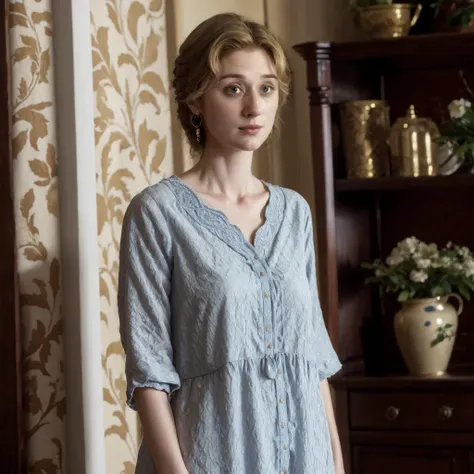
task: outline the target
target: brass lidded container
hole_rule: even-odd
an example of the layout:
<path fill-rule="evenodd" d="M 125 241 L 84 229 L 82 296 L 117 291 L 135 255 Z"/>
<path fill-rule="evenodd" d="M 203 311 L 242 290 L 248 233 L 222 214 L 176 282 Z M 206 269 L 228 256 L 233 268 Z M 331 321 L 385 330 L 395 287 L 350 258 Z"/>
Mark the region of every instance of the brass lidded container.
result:
<path fill-rule="evenodd" d="M 372 38 L 386 38 L 407 36 L 411 27 L 413 27 L 418 21 L 422 8 L 421 4 L 414 5 L 405 3 L 396 2 L 388 4 L 381 4 L 359 7 L 358 11 L 357 20 L 362 29 Z"/>
<path fill-rule="evenodd" d="M 411 177 L 426 176 L 433 176 L 437 175 L 439 170 L 438 157 L 438 146 L 434 140 L 439 136 L 439 129 L 431 119 L 427 118 L 417 117 L 415 112 L 415 108 L 412 104 L 408 109 L 406 117 L 397 118 L 390 131 L 389 142 L 391 154 L 391 161 L 392 175 L 397 176 Z"/>
<path fill-rule="evenodd" d="M 342 102 L 339 106 L 341 122 L 341 126 L 347 178 L 377 178 L 389 175 L 389 151 L 387 143 L 390 129 L 388 104 L 382 100 L 358 100 Z"/>

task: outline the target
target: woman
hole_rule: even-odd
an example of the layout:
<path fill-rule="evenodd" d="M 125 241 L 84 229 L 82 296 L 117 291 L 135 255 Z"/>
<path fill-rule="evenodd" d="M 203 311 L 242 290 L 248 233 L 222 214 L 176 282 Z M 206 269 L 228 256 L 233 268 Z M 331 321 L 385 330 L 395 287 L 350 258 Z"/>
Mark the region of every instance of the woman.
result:
<path fill-rule="evenodd" d="M 173 85 L 178 106 L 178 117 L 200 162 L 180 177 L 172 176 L 148 188 L 132 200 L 124 220 L 120 255 L 119 302 L 121 336 L 126 355 L 127 394 L 129 407 L 138 410 L 145 432 L 135 472 L 142 474 L 268 474 L 272 473 L 343 474 L 342 458 L 326 379 L 341 367 L 325 328 L 317 296 L 311 210 L 299 193 L 259 180 L 251 174 L 253 154 L 269 137 L 280 108 L 289 92 L 289 68 L 282 48 L 265 27 L 229 13 L 212 17 L 197 27 L 181 46 L 175 65 Z"/>

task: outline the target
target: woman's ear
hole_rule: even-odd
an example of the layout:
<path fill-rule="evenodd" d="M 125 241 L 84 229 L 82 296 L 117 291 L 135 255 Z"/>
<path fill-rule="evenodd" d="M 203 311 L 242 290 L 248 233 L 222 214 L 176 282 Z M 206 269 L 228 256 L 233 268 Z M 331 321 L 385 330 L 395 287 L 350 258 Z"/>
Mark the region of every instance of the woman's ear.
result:
<path fill-rule="evenodd" d="M 191 111 L 194 115 L 198 116 L 200 115 L 200 111 L 197 103 L 195 102 L 188 104 L 189 107 Z"/>

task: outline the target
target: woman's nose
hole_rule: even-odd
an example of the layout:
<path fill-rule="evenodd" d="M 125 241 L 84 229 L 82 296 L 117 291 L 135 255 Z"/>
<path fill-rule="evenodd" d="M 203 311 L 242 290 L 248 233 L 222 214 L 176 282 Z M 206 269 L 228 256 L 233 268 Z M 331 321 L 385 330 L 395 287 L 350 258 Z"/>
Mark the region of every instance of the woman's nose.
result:
<path fill-rule="evenodd" d="M 256 91 L 250 91 L 246 99 L 244 110 L 244 115 L 247 117 L 255 117 L 261 115 L 261 98 Z"/>

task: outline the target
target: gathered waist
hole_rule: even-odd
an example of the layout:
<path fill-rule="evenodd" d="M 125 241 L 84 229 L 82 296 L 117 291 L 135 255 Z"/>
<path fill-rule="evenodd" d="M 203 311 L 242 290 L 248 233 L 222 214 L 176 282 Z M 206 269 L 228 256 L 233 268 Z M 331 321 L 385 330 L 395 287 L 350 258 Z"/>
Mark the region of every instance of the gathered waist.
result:
<path fill-rule="evenodd" d="M 326 368 L 326 362 L 318 362 L 310 359 L 301 354 L 295 353 L 289 353 L 280 352 L 273 354 L 269 354 L 262 357 L 252 358 L 249 357 L 230 361 L 224 363 L 218 367 L 209 370 L 181 376 L 181 384 L 197 379 L 209 377 L 214 375 L 218 375 L 227 370 L 239 370 L 244 371 L 249 370 L 253 372 L 258 371 L 263 378 L 274 379 L 282 369 L 278 366 L 289 359 L 295 362 L 302 362 L 310 365 L 313 369 L 317 370 Z"/>

